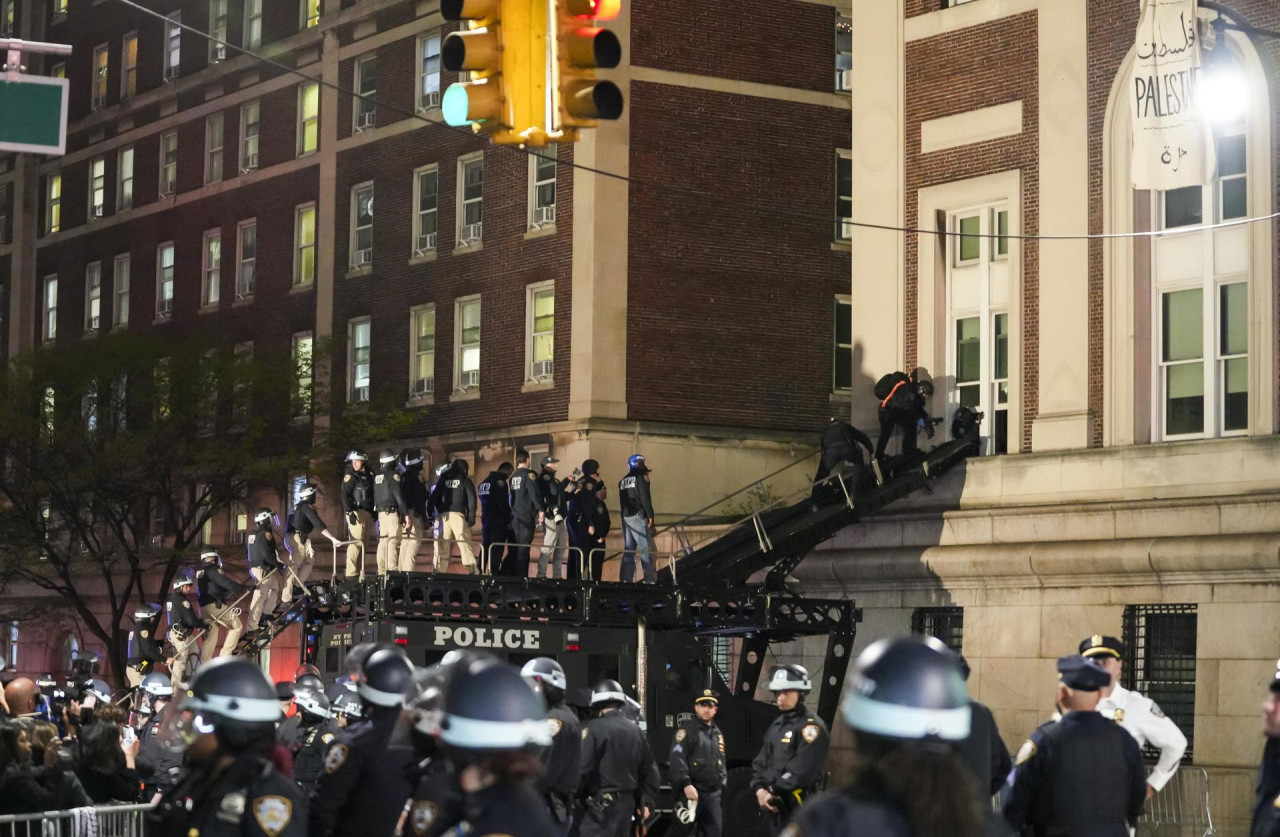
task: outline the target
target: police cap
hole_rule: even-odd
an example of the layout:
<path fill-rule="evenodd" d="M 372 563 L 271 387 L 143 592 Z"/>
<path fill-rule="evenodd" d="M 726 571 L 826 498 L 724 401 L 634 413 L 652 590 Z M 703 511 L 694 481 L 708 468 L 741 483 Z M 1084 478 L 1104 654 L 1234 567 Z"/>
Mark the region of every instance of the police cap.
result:
<path fill-rule="evenodd" d="M 1112 657 L 1119 659 L 1124 659 L 1126 649 L 1124 643 L 1116 637 L 1101 635 L 1094 635 L 1080 642 L 1079 649 L 1079 654 L 1089 658 Z"/>
<path fill-rule="evenodd" d="M 705 703 L 713 705 L 718 705 L 719 699 L 719 693 L 711 689 L 703 689 L 695 699 L 695 704 L 700 704 Z"/>
<path fill-rule="evenodd" d="M 953 741 L 966 739 L 970 733 L 971 715 L 967 692 L 956 655 L 934 637 L 910 636 L 879 640 L 871 645 L 858 657 L 848 677 L 842 708 L 843 717 L 851 728 L 875 735 L 904 740 L 940 739 Z"/>
<path fill-rule="evenodd" d="M 1099 665 L 1098 661 L 1077 654 L 1062 657 L 1056 662 L 1061 682 L 1069 688 L 1078 691 L 1095 692 L 1111 684 L 1111 675 Z"/>
<path fill-rule="evenodd" d="M 560 461 L 556 458 L 550 455 L 546 455 L 541 458 L 540 463 L 540 467 L 545 468 L 549 464 L 557 463 Z"/>

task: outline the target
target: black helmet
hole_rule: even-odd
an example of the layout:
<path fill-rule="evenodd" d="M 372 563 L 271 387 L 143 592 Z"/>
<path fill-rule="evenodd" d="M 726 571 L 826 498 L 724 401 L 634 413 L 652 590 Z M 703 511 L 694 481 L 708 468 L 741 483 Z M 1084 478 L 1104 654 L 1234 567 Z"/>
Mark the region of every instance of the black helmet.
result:
<path fill-rule="evenodd" d="M 304 675 L 309 674 L 319 678 L 321 677 L 321 673 L 318 667 L 312 663 L 302 663 L 295 670 L 295 682 Z"/>
<path fill-rule="evenodd" d="M 402 451 L 400 459 L 402 465 L 406 468 L 422 464 L 423 458 L 420 448 L 407 448 Z"/>
<path fill-rule="evenodd" d="M 146 675 L 142 680 L 139 687 L 142 691 L 153 697 L 166 698 L 172 696 L 174 690 L 170 679 L 166 674 L 159 672 L 153 672 Z"/>
<path fill-rule="evenodd" d="M 812 684 L 809 673 L 804 667 L 797 665 L 781 665 L 774 669 L 767 685 L 768 690 L 775 692 L 795 690 L 801 692 L 808 692 L 812 690 Z"/>
<path fill-rule="evenodd" d="M 627 699 L 622 687 L 616 680 L 602 680 L 593 687 L 591 697 L 591 705 L 594 707 L 599 705 L 612 703 L 625 704 Z"/>
<path fill-rule="evenodd" d="M 364 662 L 357 689 L 359 695 L 367 703 L 380 707 L 398 707 L 403 704 L 404 694 L 413 677 L 413 667 L 403 653 L 394 648 L 382 648 L 372 653 Z"/>
<path fill-rule="evenodd" d="M 441 738 L 445 744 L 461 750 L 494 752 L 520 750 L 532 745 L 547 746 L 552 742 L 541 699 L 523 679 L 514 667 L 495 658 L 487 656 L 454 666 L 449 673 L 444 699 L 444 716 L 441 726 Z"/>
<path fill-rule="evenodd" d="M 324 719 L 331 718 L 331 701 L 321 689 L 295 689 L 295 703 L 303 713 Z"/>
<path fill-rule="evenodd" d="M 416 669 L 411 683 L 405 693 L 405 706 L 411 718 L 415 730 L 433 738 L 439 737 L 444 716 L 444 692 L 448 682 L 447 677 L 449 667 L 443 664 L 437 664 L 423 669 Z"/>
<path fill-rule="evenodd" d="M 202 564 L 207 563 L 216 564 L 217 568 L 222 568 L 222 560 L 216 550 L 207 548 L 200 553 L 200 560 Z"/>
<path fill-rule="evenodd" d="M 247 723 L 274 723 L 280 719 L 281 712 L 273 684 L 259 668 L 245 659 L 234 657 L 219 657 L 201 666 L 192 679 L 185 707 L 215 722 L 224 721 Z"/>
<path fill-rule="evenodd" d="M 346 670 L 348 675 L 355 677 L 360 675 L 365 660 L 376 650 L 383 647 L 389 647 L 378 643 L 361 643 L 351 647 L 346 656 Z"/>
<path fill-rule="evenodd" d="M 567 679 L 563 668 L 555 659 L 548 657 L 540 657 L 529 661 L 522 668 L 521 675 L 527 681 L 538 691 L 544 695 L 549 703 L 560 703 L 564 698 L 564 694 L 567 689 Z"/>
<path fill-rule="evenodd" d="M 270 524 L 273 522 L 274 516 L 274 512 L 270 509 L 262 506 L 256 514 L 254 520 L 257 525 Z"/>
<path fill-rule="evenodd" d="M 316 485 L 311 483 L 306 483 L 298 492 L 298 500 L 301 502 L 309 502 L 315 499 L 318 489 Z"/>
<path fill-rule="evenodd" d="M 293 692 L 296 696 L 299 692 L 308 690 L 312 691 L 323 692 L 324 688 L 323 682 L 320 677 L 314 674 L 305 673 L 296 677 L 293 686 Z"/>
<path fill-rule="evenodd" d="M 359 699 L 355 692 L 343 688 L 331 701 L 331 710 L 333 715 L 351 718 L 362 718 L 364 713 Z"/>
<path fill-rule="evenodd" d="M 453 466 L 456 472 L 466 476 L 469 472 L 469 465 L 467 461 L 463 459 L 458 459 L 453 461 Z"/>
<path fill-rule="evenodd" d="M 888 738 L 907 740 L 925 739 L 963 740 L 970 732 L 970 711 L 966 689 L 957 656 L 936 638 L 923 636 L 878 640 L 863 651 L 848 676 L 842 710 L 845 721 L 853 729 Z"/>
<path fill-rule="evenodd" d="M 157 610 L 147 607 L 140 607 L 134 611 L 133 616 L 136 623 L 149 622 L 155 619 L 158 614 Z"/>
<path fill-rule="evenodd" d="M 396 462 L 398 457 L 391 448 L 383 448 L 379 457 L 379 463 L 384 466 Z"/>

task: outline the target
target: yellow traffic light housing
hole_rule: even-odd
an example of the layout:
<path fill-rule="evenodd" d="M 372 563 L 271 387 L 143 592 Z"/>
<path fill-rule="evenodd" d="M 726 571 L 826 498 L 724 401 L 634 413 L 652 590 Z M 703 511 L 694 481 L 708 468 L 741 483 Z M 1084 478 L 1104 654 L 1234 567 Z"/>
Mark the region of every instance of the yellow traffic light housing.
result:
<path fill-rule="evenodd" d="M 594 126 L 599 119 L 615 120 L 621 116 L 624 104 L 621 91 L 614 82 L 596 79 L 595 69 L 617 67 L 621 59 L 621 43 L 613 32 L 596 25 L 597 21 L 613 19 L 619 13 L 621 0 L 555 0 L 557 28 L 554 44 L 553 132 L 563 131 L 568 139 L 576 138 L 576 129 Z"/>

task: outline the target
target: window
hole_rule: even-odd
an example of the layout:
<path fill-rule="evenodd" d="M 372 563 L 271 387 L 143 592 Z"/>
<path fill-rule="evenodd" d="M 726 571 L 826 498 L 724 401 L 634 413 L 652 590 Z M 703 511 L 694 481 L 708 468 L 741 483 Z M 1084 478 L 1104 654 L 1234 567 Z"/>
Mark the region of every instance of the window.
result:
<path fill-rule="evenodd" d="M 295 382 L 292 394 L 292 416 L 297 417 L 309 415 L 312 407 L 312 359 L 313 337 L 310 332 L 293 334 L 291 356 L 295 371 Z"/>
<path fill-rule="evenodd" d="M 416 208 L 413 219 L 413 249 L 415 255 L 423 255 L 435 251 L 437 246 L 438 216 L 438 169 L 436 165 L 431 165 L 415 171 L 414 194 L 414 204 Z"/>
<path fill-rule="evenodd" d="M 52 63 L 50 71 L 50 77 L 57 78 L 66 78 L 66 61 L 60 61 Z"/>
<path fill-rule="evenodd" d="M 42 309 L 42 336 L 44 340 L 49 341 L 56 339 L 57 333 L 58 281 L 57 275 L 45 276 L 43 286 Z"/>
<path fill-rule="evenodd" d="M 179 77 L 181 56 L 181 12 L 175 12 L 167 16 L 165 25 L 166 41 L 166 47 L 164 55 L 163 77 L 166 82 Z"/>
<path fill-rule="evenodd" d="M 353 106 L 354 130 L 358 132 L 374 127 L 376 123 L 376 103 L 374 98 L 377 86 L 377 70 L 376 55 L 371 54 L 357 59 L 354 66 L 355 79 L 354 88 L 358 95 Z"/>
<path fill-rule="evenodd" d="M 299 86 L 298 101 L 297 142 L 297 152 L 299 156 L 317 151 L 318 145 L 318 116 L 320 91 L 318 82 L 306 82 Z"/>
<path fill-rule="evenodd" d="M 62 177 L 60 173 L 46 175 L 46 208 L 45 227 L 46 233 L 52 234 L 60 231 L 61 219 Z"/>
<path fill-rule="evenodd" d="M 138 45 L 138 37 L 137 32 L 131 32 L 123 37 L 122 48 L 121 100 L 131 97 L 137 93 Z"/>
<path fill-rule="evenodd" d="M 835 239 L 840 240 L 851 240 L 853 232 L 852 219 L 852 171 L 851 152 L 846 150 L 837 150 L 836 155 L 836 188 L 835 211 L 836 215 L 835 230 Z"/>
<path fill-rule="evenodd" d="M 458 245 L 462 246 L 477 245 L 481 242 L 483 231 L 483 160 L 482 153 L 459 158 L 458 163 L 458 182 L 461 186 L 457 190 Z"/>
<path fill-rule="evenodd" d="M 91 109 L 96 110 L 106 105 L 109 64 L 109 53 L 107 44 L 100 44 L 93 49 L 91 101 Z"/>
<path fill-rule="evenodd" d="M 349 321 L 348 330 L 348 403 L 363 403 L 368 401 L 370 396 L 370 373 L 371 327 L 368 317 Z"/>
<path fill-rule="evenodd" d="M 962 653 L 963 639 L 963 607 L 926 607 L 913 609 L 911 627 L 912 634 L 934 637 L 940 640 L 950 649 L 958 654 Z"/>
<path fill-rule="evenodd" d="M 176 131 L 171 131 L 162 135 L 160 142 L 161 151 L 160 160 L 160 180 L 159 193 L 161 197 L 171 196 L 175 194 L 177 183 L 177 151 L 178 135 Z"/>
<path fill-rule="evenodd" d="M 312 28 L 318 25 L 320 16 L 320 0 L 301 0 L 301 28 Z"/>
<path fill-rule="evenodd" d="M 44 435 L 47 439 L 52 437 L 56 428 L 56 392 L 52 386 L 45 388 L 43 400 L 41 405 L 42 411 Z M 42 513 L 47 522 L 50 517 L 50 507 L 46 499 L 42 504 Z"/>
<path fill-rule="evenodd" d="M 1194 738 L 1197 626 L 1197 606 L 1193 604 L 1169 604 L 1165 605 L 1126 606 L 1123 615 L 1123 639 L 1126 649 L 1121 681 L 1126 688 L 1137 691 L 1154 701 L 1185 735 L 1188 743 L 1183 760 L 1188 763 L 1192 762 Z M 1148 748 L 1148 756 L 1155 756 L 1156 752 Z"/>
<path fill-rule="evenodd" d="M 528 340 L 526 349 L 528 361 L 526 373 L 529 381 L 533 382 L 550 381 L 553 376 L 554 342 L 554 317 L 555 297 L 553 281 L 529 286 L 527 293 L 527 328 Z"/>
<path fill-rule="evenodd" d="M 208 59 L 210 63 L 215 63 L 226 59 L 226 47 L 228 23 L 228 0 L 209 0 L 208 31 Z"/>
<path fill-rule="evenodd" d="M 55 16 L 66 15 L 68 12 L 68 8 L 69 0 L 53 0 L 53 12 Z"/>
<path fill-rule="evenodd" d="M 237 254 L 236 299 L 247 299 L 253 296 L 256 285 L 255 277 L 256 265 L 256 219 L 240 222 L 237 226 Z"/>
<path fill-rule="evenodd" d="M 222 112 L 209 115 L 206 119 L 205 132 L 206 136 L 205 151 L 205 167 L 204 180 L 206 184 L 221 181 L 223 176 L 224 138 L 224 121 Z"/>
<path fill-rule="evenodd" d="M 18 665 L 19 631 L 19 622 L 13 621 L 7 625 L 7 641 L 5 659 L 7 663 L 7 667 L 11 670 L 17 669 Z M 10 6 L 10 17 L 12 14 Z"/>
<path fill-rule="evenodd" d="M 850 91 L 852 87 L 852 23 L 851 19 L 837 12 L 835 30 L 835 91 Z"/>
<path fill-rule="evenodd" d="M 112 430 L 116 432 L 122 432 L 127 429 L 127 386 L 128 378 L 127 373 L 119 373 L 112 380 L 108 394 L 109 401 L 108 407 Z"/>
<path fill-rule="evenodd" d="M 93 160 L 90 165 L 89 207 L 88 216 L 90 221 L 103 217 L 105 213 L 105 199 L 106 163 L 105 158 L 100 157 Z"/>
<path fill-rule="evenodd" d="M 85 283 L 85 311 L 84 328 L 87 333 L 98 330 L 101 324 L 101 262 L 93 262 L 86 266 Z"/>
<path fill-rule="evenodd" d="M 232 423 L 235 428 L 245 427 L 252 403 L 252 376 L 253 342 L 237 343 L 234 348 L 234 381 L 232 389 Z"/>
<path fill-rule="evenodd" d="M 948 320 L 948 372 L 954 382 L 948 397 L 949 408 L 962 406 L 985 414 L 986 420 L 981 424 L 983 453 L 1002 454 L 1008 451 L 1009 370 L 1009 344 L 1010 322 L 1008 307 L 1010 272 L 1008 256 L 1008 206 L 995 205 L 952 213 L 948 221 L 950 229 L 961 234 L 947 237 L 948 256 L 947 291 L 950 314 Z"/>
<path fill-rule="evenodd" d="M 424 35 L 418 39 L 419 75 L 417 108 L 421 112 L 440 107 L 441 71 L 441 36 L 438 30 Z"/>
<path fill-rule="evenodd" d="M 97 430 L 98 424 L 99 402 L 96 381 L 90 379 L 86 389 L 81 398 L 81 415 L 86 431 L 91 434 Z"/>
<path fill-rule="evenodd" d="M 114 261 L 113 280 L 113 326 L 119 327 L 128 325 L 129 319 L 131 267 L 131 255 L 126 253 L 116 256 Z"/>
<path fill-rule="evenodd" d="M 232 503 L 230 512 L 231 540 L 233 544 L 243 544 L 249 524 L 248 508 L 246 502 L 236 501 Z"/>
<path fill-rule="evenodd" d="M 117 211 L 123 211 L 133 207 L 134 151 L 134 147 L 130 145 L 119 149 L 117 161 Z"/>
<path fill-rule="evenodd" d="M 373 217 L 374 185 L 370 182 L 356 185 L 352 191 L 351 210 L 352 214 L 351 231 L 351 265 L 354 270 L 371 266 L 373 243 Z"/>
<path fill-rule="evenodd" d="M 0 36 L 8 37 L 15 34 L 15 11 L 17 0 L 0 0 Z"/>
<path fill-rule="evenodd" d="M 244 172 L 255 170 L 258 166 L 259 135 L 260 129 L 260 104 L 258 100 L 242 104 L 240 118 L 240 169 Z"/>
<path fill-rule="evenodd" d="M 435 343 L 435 305 L 423 305 L 412 309 L 410 313 L 411 321 L 410 331 L 411 335 L 410 360 L 411 376 L 410 397 L 424 397 L 434 395 Z"/>
<path fill-rule="evenodd" d="M 243 43 L 244 49 L 253 49 L 261 45 L 263 5 L 263 0 L 245 0 L 244 7 Z"/>
<path fill-rule="evenodd" d="M 458 300 L 455 304 L 455 356 L 454 360 L 455 376 L 454 389 L 460 392 L 477 389 L 480 383 L 481 301 L 479 295 Z"/>
<path fill-rule="evenodd" d="M 293 287 L 313 284 L 315 277 L 316 251 L 316 211 L 315 204 L 306 204 L 295 208 L 295 242 Z"/>
<path fill-rule="evenodd" d="M 153 401 L 154 415 L 157 420 L 167 419 L 170 415 L 171 379 L 171 360 L 168 356 L 156 360 L 153 370 Z"/>
<path fill-rule="evenodd" d="M 202 248 L 202 306 L 214 306 L 219 302 L 220 296 L 221 230 L 211 230 L 204 233 Z"/>
<path fill-rule="evenodd" d="M 833 344 L 833 391 L 852 391 L 852 307 L 851 298 L 846 295 L 837 295 L 834 305 Z"/>
<path fill-rule="evenodd" d="M 157 252 L 157 277 L 156 310 L 157 318 L 164 318 L 171 315 L 173 306 L 174 290 L 174 262 L 175 254 L 173 241 L 159 245 Z"/>
<path fill-rule="evenodd" d="M 528 229 L 533 230 L 555 226 L 556 194 L 556 152 L 553 146 L 542 152 L 533 152 L 529 157 L 530 165 L 529 210 Z"/>

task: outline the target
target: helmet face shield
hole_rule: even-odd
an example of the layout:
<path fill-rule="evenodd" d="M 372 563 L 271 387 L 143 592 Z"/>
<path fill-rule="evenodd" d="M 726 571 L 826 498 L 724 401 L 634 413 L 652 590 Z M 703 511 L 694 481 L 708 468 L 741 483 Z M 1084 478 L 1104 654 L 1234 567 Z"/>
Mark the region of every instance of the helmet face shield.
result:
<path fill-rule="evenodd" d="M 196 712 L 190 704 L 190 693 L 186 691 L 177 693 L 166 709 L 164 720 L 156 734 L 157 742 L 164 750 L 174 753 L 181 753 L 198 738 L 202 731 L 212 732 L 212 726 L 202 718 L 197 726 Z"/>

